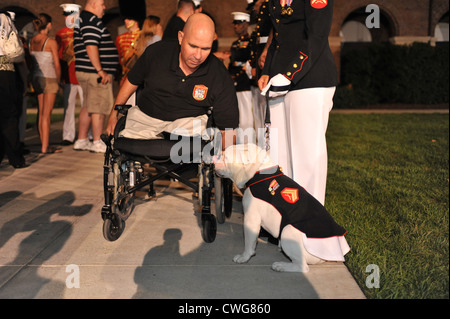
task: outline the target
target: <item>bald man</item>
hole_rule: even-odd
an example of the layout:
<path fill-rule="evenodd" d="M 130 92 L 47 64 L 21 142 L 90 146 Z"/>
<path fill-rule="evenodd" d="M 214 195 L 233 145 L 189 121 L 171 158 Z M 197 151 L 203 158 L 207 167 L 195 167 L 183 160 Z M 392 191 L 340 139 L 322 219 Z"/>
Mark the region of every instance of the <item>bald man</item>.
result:
<path fill-rule="evenodd" d="M 187 20 L 184 29 L 178 33 L 178 41 L 161 41 L 149 46 L 128 74 L 116 98 L 115 105 L 125 104 L 130 96 L 139 88 L 137 99 L 137 105 L 129 109 L 125 129 L 120 133 L 123 137 L 142 139 L 161 138 L 161 131 L 171 132 L 173 128 L 182 128 L 188 130 L 190 135 L 194 135 L 194 121 L 200 121 L 202 130 L 206 127 L 208 109 L 213 106 L 213 119 L 216 127 L 224 133 L 226 129 L 228 134 L 238 127 L 239 117 L 238 106 L 235 89 L 227 70 L 221 61 L 212 54 L 210 54 L 215 32 L 214 22 L 206 15 L 201 13 L 196 13 Z M 107 133 L 113 134 L 117 119 L 117 111 L 113 110 L 110 115 L 107 127 Z M 231 138 L 222 139 L 229 144 L 233 142 Z"/>

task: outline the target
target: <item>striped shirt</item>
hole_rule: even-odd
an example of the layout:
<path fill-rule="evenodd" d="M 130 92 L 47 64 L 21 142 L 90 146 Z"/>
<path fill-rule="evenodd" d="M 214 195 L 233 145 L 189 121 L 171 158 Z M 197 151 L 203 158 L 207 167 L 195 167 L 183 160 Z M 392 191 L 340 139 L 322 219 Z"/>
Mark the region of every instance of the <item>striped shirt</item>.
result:
<path fill-rule="evenodd" d="M 102 20 L 92 13 L 84 10 L 79 14 L 79 19 L 75 25 L 74 34 L 75 69 L 78 71 L 90 73 L 97 73 L 88 56 L 86 49 L 86 45 L 94 45 L 98 47 L 101 66 L 104 71 L 110 74 L 114 74 L 118 68 L 118 52 L 109 32 L 103 24 Z"/>

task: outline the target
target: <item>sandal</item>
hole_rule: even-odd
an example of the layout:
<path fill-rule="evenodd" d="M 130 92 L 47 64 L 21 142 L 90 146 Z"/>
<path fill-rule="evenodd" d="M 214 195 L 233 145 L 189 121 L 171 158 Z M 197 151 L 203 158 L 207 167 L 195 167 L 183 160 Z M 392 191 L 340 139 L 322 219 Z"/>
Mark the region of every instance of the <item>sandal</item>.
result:
<path fill-rule="evenodd" d="M 41 152 L 41 154 L 49 154 L 58 153 L 62 153 L 62 149 L 60 148 L 55 147 L 51 146 L 48 147 L 46 152 Z"/>

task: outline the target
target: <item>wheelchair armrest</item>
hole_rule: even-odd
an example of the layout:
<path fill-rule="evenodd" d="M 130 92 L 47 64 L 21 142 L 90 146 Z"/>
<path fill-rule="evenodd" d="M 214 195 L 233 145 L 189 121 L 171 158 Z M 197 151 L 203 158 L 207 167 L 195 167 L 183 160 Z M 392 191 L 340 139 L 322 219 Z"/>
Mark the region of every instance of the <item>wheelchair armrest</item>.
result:
<path fill-rule="evenodd" d="M 132 105 L 126 104 L 117 104 L 119 105 L 115 105 L 115 110 L 119 111 L 117 112 L 123 115 L 126 115 L 128 111 L 128 109 L 132 107 Z"/>

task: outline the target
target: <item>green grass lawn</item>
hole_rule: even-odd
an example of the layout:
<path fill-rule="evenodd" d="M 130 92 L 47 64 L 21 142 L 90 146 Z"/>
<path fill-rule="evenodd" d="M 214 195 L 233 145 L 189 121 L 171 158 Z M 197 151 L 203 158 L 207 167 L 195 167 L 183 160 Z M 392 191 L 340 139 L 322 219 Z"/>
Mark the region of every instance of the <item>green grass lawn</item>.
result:
<path fill-rule="evenodd" d="M 449 298 L 449 114 L 337 114 L 331 113 L 327 135 L 329 166 L 327 185 L 326 207 L 338 222 L 348 230 L 347 239 L 352 250 L 346 257 L 346 265 L 368 298 Z M 366 267 L 372 264 L 379 267 L 379 288 L 366 286 L 366 280 L 373 271 L 366 272 Z"/>

